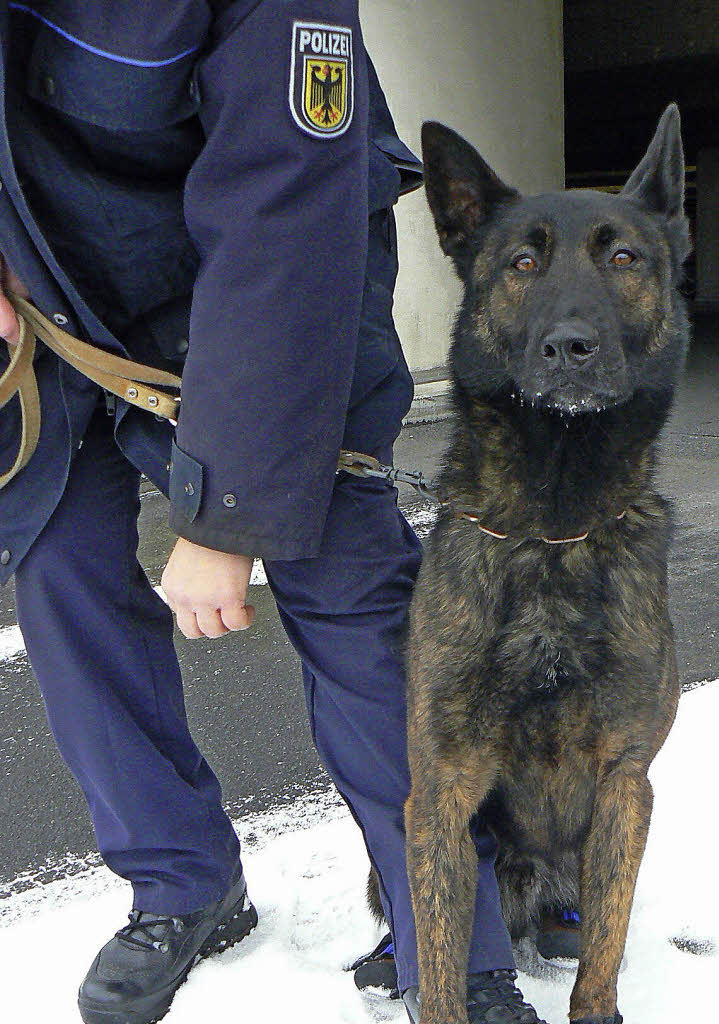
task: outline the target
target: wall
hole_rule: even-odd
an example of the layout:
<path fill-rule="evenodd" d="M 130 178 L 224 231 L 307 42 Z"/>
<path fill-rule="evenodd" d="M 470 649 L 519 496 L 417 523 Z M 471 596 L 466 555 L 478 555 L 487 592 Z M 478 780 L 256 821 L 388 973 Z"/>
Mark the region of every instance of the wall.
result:
<path fill-rule="evenodd" d="M 506 181 L 530 192 L 563 187 L 563 89 L 562 0 L 520 0 L 512 4 L 498 4 L 489 0 L 360 0 L 365 39 L 386 92 L 400 135 L 419 155 L 419 136 L 422 120 L 440 120 L 466 136 Z M 459 290 L 449 263 L 441 253 L 422 190 L 402 200 L 397 208 L 401 267 L 394 312 L 408 362 L 419 379 L 441 375 Z"/>

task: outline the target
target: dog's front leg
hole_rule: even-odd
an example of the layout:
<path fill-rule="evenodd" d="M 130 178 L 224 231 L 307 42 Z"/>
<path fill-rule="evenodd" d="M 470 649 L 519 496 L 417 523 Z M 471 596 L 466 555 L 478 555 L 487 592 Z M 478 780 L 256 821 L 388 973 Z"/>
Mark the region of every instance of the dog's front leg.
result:
<path fill-rule="evenodd" d="M 407 863 L 417 933 L 421 1024 L 467 1024 L 467 967 L 477 883 L 477 853 L 469 831 L 469 821 L 486 795 L 493 772 L 476 768 L 477 751 L 473 749 L 470 759 L 451 757 L 452 765 L 445 761 L 413 767 L 411 792 L 405 808 L 407 836 Z"/>
<path fill-rule="evenodd" d="M 653 793 L 643 764 L 622 759 L 619 764 L 604 768 L 599 778 L 590 830 L 583 849 L 580 898 L 582 922 L 580 964 L 570 1003 L 570 1021 L 603 1024 L 622 1020 L 616 1013 L 617 997 L 617 979 L 624 949 L 637 874 L 645 847 L 653 801 Z"/>

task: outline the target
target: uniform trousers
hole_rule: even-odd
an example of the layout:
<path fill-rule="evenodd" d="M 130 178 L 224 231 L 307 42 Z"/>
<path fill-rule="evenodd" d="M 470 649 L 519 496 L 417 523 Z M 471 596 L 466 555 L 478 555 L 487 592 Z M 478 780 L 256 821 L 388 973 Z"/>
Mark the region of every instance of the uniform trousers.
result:
<path fill-rule="evenodd" d="M 19 622 L 57 744 L 86 797 L 101 854 L 109 868 L 132 883 L 136 908 L 162 914 L 186 914 L 223 897 L 239 866 L 241 846 L 222 806 L 220 784 L 189 734 L 170 611 L 154 591 L 136 558 L 139 474 L 116 446 L 109 417 L 98 411 L 74 457 L 63 500 L 15 574 Z M 313 738 L 323 762 L 362 831 L 370 857 L 379 875 L 382 899 L 393 934 L 401 989 L 417 983 L 416 941 L 405 865 L 403 807 L 409 789 L 405 737 L 405 707 L 401 647 L 408 603 L 420 560 L 420 545 L 396 505 L 396 492 L 385 483 L 338 475 L 318 558 L 266 563 L 267 576 L 289 637 L 300 656 Z M 479 873 L 470 971 L 512 967 L 511 947 L 499 908 L 492 839 L 476 827 Z"/>

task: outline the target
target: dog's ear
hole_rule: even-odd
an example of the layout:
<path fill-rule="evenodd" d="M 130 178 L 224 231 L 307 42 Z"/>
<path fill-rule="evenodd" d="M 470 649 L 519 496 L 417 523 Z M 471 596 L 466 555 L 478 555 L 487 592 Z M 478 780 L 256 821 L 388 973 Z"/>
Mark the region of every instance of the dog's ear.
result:
<path fill-rule="evenodd" d="M 670 219 L 683 216 L 684 188 L 684 156 L 680 130 L 680 117 L 677 105 L 672 103 L 664 111 L 648 150 L 629 178 L 621 193 L 621 197 L 635 202 L 654 212 L 661 214 Z"/>
<path fill-rule="evenodd" d="M 422 144 L 426 192 L 442 248 L 461 268 L 467 254 L 467 243 L 475 232 L 491 215 L 492 211 L 498 204 L 516 198 L 519 193 L 504 184 L 469 143 L 454 131 L 436 122 L 425 122 L 422 128 Z"/>

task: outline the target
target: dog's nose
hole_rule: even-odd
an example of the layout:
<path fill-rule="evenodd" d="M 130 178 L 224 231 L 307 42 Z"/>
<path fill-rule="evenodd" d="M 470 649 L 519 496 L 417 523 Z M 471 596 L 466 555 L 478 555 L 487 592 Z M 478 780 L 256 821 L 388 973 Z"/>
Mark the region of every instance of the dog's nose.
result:
<path fill-rule="evenodd" d="M 585 321 L 574 319 L 555 324 L 540 340 L 540 351 L 543 365 L 547 368 L 557 369 L 561 367 L 576 368 L 583 367 L 594 358 L 599 348 L 599 332 Z"/>

